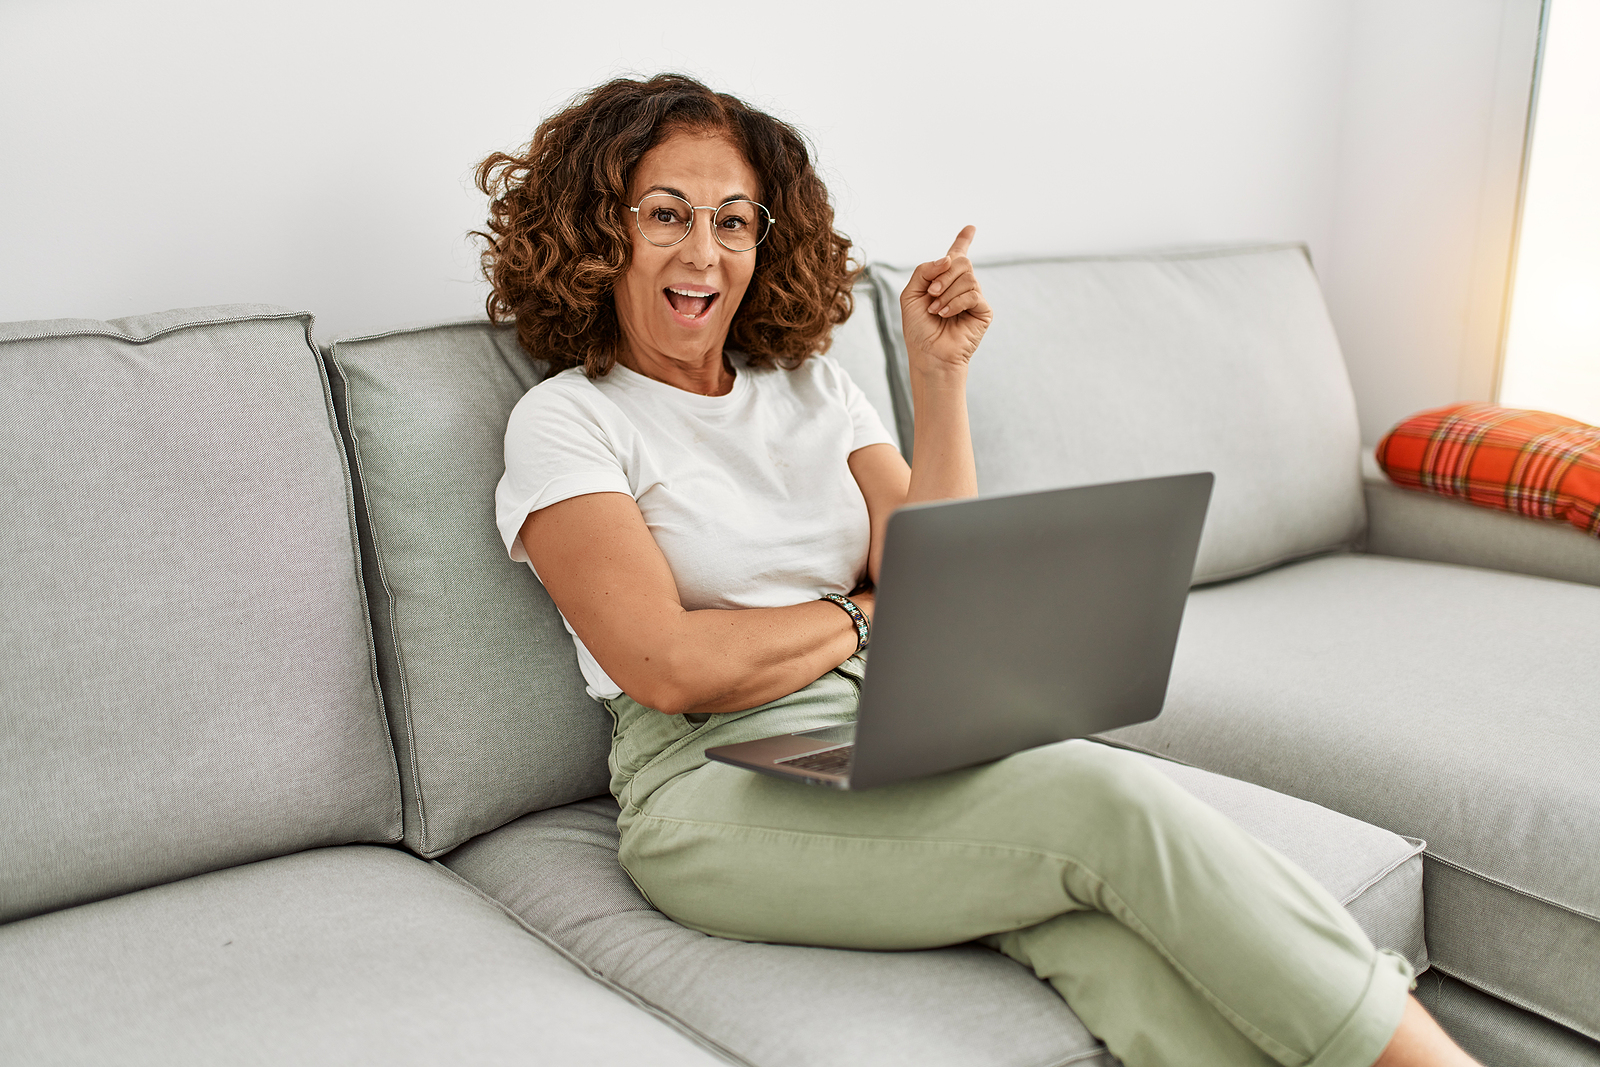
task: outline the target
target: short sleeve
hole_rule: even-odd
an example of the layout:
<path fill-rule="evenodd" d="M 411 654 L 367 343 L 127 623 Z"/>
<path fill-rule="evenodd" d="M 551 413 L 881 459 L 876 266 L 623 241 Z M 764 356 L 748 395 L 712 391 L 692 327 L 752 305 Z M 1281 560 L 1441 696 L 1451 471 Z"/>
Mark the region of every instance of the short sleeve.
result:
<path fill-rule="evenodd" d="M 842 367 L 837 367 L 837 372 L 844 396 L 845 404 L 850 417 L 853 431 L 851 452 L 874 444 L 885 443 L 898 448 L 898 440 L 885 426 L 880 415 L 862 390 Z"/>
<path fill-rule="evenodd" d="M 495 493 L 496 523 L 511 560 L 529 562 L 518 537 L 528 514 L 573 497 L 601 492 L 616 492 L 634 496 L 600 406 L 581 395 L 587 381 L 575 388 L 559 376 L 532 388 L 516 405 L 508 421 L 504 448 L 505 470 Z"/>

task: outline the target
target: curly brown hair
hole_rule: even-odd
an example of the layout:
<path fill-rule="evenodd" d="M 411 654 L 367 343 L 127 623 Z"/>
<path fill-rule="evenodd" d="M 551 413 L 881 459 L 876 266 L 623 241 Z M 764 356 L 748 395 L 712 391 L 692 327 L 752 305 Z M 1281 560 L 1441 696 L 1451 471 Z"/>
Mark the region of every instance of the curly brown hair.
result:
<path fill-rule="evenodd" d="M 851 241 L 833 229 L 833 209 L 801 135 L 791 126 L 685 76 L 668 73 L 640 81 L 620 77 L 588 91 L 539 125 L 528 145 L 514 155 L 495 151 L 476 168 L 477 187 L 489 196 L 488 232 L 473 231 L 487 243 L 480 266 L 492 289 L 485 304 L 492 322 L 514 320 L 522 349 L 558 369 L 580 365 L 591 378 L 605 375 L 615 363 L 622 336 L 612 297 L 613 287 L 630 265 L 632 242 L 626 207 L 633 170 L 644 154 L 671 134 L 685 130 L 723 133 L 738 147 L 759 178 L 764 202 L 778 222 L 760 247 L 751 283 L 731 324 L 728 342 L 759 366 L 793 367 L 828 348 L 833 328 L 847 319 L 853 310 L 851 286 L 859 269 L 850 258 Z"/>

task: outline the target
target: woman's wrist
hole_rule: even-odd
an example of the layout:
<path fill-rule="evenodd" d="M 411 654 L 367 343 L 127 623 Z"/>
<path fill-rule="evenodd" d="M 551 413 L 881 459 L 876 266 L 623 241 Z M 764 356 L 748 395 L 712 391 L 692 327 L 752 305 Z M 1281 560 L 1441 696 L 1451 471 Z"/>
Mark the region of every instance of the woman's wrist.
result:
<path fill-rule="evenodd" d="M 835 593 L 823 594 L 822 599 L 830 602 L 841 608 L 850 619 L 857 638 L 855 652 L 859 652 L 869 646 L 871 625 L 866 613 L 849 597 Z"/>
<path fill-rule="evenodd" d="M 964 392 L 970 364 L 966 361 L 954 362 L 929 356 L 919 358 L 908 355 L 909 376 L 914 387 L 920 385 L 936 389 L 959 389 Z"/>

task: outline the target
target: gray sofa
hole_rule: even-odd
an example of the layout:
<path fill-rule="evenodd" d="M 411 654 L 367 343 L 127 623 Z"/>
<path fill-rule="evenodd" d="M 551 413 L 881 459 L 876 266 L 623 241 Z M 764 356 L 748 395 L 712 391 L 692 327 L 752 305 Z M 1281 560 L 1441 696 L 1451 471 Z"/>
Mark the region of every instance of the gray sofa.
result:
<path fill-rule="evenodd" d="M 108 321 L 66 320 L 0 325 L 4 618 L 0 650 L 0 1060 L 22 1064 L 372 1063 L 1054 1065 L 1115 1063 L 1046 984 L 987 948 L 871 953 L 722 941 L 684 929 L 648 907 L 616 863 L 615 805 L 605 793 L 606 715 L 586 697 L 558 617 L 527 568 L 506 560 L 491 517 L 505 415 L 542 372 L 506 330 L 472 322 L 313 344 L 308 313 L 230 305 Z M 1301 865 L 1343 900 L 1376 942 L 1405 952 L 1422 971 L 1418 993 L 1466 1046 L 1490 1064 L 1600 1064 L 1600 549 L 1573 531 L 1405 492 L 1362 470 L 1351 391 L 1305 250 L 1293 245 L 1000 264 L 982 273 L 998 315 L 969 386 L 981 485 L 989 493 L 1209 468 L 1218 479 L 1164 714 L 1104 740 L 1133 749 Z M 910 416 L 894 298 L 905 272 L 874 266 L 832 348 L 910 448 Z"/>

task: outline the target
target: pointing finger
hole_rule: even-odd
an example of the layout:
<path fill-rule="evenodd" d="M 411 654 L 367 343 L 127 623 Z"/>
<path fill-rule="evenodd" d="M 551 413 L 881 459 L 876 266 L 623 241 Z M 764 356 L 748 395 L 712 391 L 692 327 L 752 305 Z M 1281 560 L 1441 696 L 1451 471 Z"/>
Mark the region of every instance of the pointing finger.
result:
<path fill-rule="evenodd" d="M 959 232 L 949 251 L 948 256 L 952 258 L 966 255 L 976 234 L 976 226 L 969 224 Z"/>

